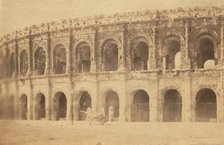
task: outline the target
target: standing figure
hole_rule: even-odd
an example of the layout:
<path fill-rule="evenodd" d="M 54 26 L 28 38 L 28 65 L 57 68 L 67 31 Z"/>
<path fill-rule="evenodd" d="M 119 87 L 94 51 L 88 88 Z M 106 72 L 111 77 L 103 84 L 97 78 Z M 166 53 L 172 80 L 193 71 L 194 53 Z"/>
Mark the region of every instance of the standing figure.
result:
<path fill-rule="evenodd" d="M 114 110 L 113 106 L 110 106 L 109 109 L 109 121 L 112 122 L 114 117 Z"/>
<path fill-rule="evenodd" d="M 88 120 L 90 127 L 93 119 L 93 113 L 91 108 L 89 107 L 88 107 L 86 112 L 87 118 L 87 119 Z"/>

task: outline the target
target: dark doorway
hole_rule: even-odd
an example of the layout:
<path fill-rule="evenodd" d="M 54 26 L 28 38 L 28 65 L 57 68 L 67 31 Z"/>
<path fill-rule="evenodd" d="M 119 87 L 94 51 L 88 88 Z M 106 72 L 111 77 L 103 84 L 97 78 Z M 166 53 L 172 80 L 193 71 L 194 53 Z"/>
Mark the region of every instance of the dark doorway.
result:
<path fill-rule="evenodd" d="M 149 50 L 147 43 L 142 41 L 137 41 L 137 40 L 133 42 L 132 55 L 132 70 L 147 70 L 148 66 L 147 63 L 148 65 L 148 55 L 149 53 L 148 48 Z"/>
<path fill-rule="evenodd" d="M 176 66 L 178 62 L 175 61 L 175 57 L 178 52 L 180 52 L 180 45 L 179 41 L 174 40 L 170 40 L 166 42 L 166 50 L 167 48 L 166 52 L 167 50 L 166 63 L 166 69 L 175 69 L 175 65 Z"/>
<path fill-rule="evenodd" d="M 53 57 L 54 73 L 57 74 L 64 74 L 66 71 L 66 50 L 64 46 L 60 44 L 58 45 L 54 48 Z"/>
<path fill-rule="evenodd" d="M 213 42 L 209 39 L 208 38 L 204 38 L 200 40 L 200 42 L 198 52 L 198 57 L 197 55 L 198 61 L 198 68 L 204 68 L 204 63 L 208 60 L 215 60 L 214 53 L 214 46 Z"/>
<path fill-rule="evenodd" d="M 46 57 L 44 48 L 38 47 L 40 48 L 37 48 L 34 54 L 35 62 L 35 71 L 36 75 L 43 75 L 45 71 L 45 67 Z"/>
<path fill-rule="evenodd" d="M 85 91 L 81 93 L 81 97 L 79 103 L 79 105 L 80 109 L 79 107 L 80 113 L 79 111 L 79 116 L 78 120 L 85 120 L 86 118 L 86 114 L 83 112 L 86 112 L 88 108 L 91 108 L 92 107 L 91 98 L 90 94 L 86 91 Z"/>
<path fill-rule="evenodd" d="M 163 121 L 168 122 L 174 122 L 181 121 L 182 117 L 181 119 L 182 113 L 182 99 L 180 94 L 177 90 L 171 89 L 170 91 L 169 89 L 165 95 L 164 99 L 163 116 Z"/>
<path fill-rule="evenodd" d="M 20 74 L 21 76 L 25 76 L 28 70 L 28 52 L 26 50 L 22 50 L 22 52 L 20 54 Z"/>
<path fill-rule="evenodd" d="M 54 110 L 53 108 L 54 112 L 54 117 L 57 121 L 58 120 L 62 118 L 64 119 L 66 118 L 67 108 L 67 100 L 65 94 L 61 92 L 59 92 L 55 94 L 54 99 Z"/>
<path fill-rule="evenodd" d="M 149 121 L 149 97 L 147 93 L 143 90 L 137 90 L 139 91 L 135 91 L 134 95 L 133 102 L 131 110 L 131 115 L 132 121 L 137 121 L 135 122 L 139 121 L 140 122 Z"/>
<path fill-rule="evenodd" d="M 216 121 L 217 117 L 217 107 L 216 96 L 215 92 L 210 89 L 202 89 L 197 93 L 196 100 L 196 121 L 204 121 L 202 122 Z"/>
<path fill-rule="evenodd" d="M 119 116 L 119 98 L 117 93 L 113 91 L 109 91 L 106 93 L 105 104 L 105 112 L 107 117 L 109 114 L 109 108 L 112 107 L 113 107 L 114 115 L 113 117 L 116 118 L 120 117 Z"/>
<path fill-rule="evenodd" d="M 114 71 L 118 69 L 118 47 L 115 41 L 113 40 L 107 40 L 104 44 L 102 48 L 102 55 L 103 61 L 104 71 Z"/>
<path fill-rule="evenodd" d="M 90 63 L 91 65 L 90 56 L 90 48 L 88 44 L 84 42 L 84 43 L 79 44 L 76 49 L 76 55 L 75 59 L 76 59 L 78 72 L 90 72 Z"/>

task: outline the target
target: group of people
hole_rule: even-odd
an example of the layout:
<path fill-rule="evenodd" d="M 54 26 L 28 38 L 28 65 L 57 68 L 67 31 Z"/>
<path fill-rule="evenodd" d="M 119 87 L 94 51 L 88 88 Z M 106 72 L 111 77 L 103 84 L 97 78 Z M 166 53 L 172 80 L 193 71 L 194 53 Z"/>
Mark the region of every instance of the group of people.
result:
<path fill-rule="evenodd" d="M 89 122 L 90 126 L 91 124 L 94 119 L 102 124 L 106 122 L 107 118 L 105 111 L 105 110 L 102 106 L 99 110 L 99 112 L 95 112 L 89 107 L 88 106 L 86 113 L 86 118 Z M 114 115 L 113 111 L 113 107 L 112 106 L 109 108 L 108 119 L 110 121 L 114 120 L 113 119 L 113 113 Z"/>

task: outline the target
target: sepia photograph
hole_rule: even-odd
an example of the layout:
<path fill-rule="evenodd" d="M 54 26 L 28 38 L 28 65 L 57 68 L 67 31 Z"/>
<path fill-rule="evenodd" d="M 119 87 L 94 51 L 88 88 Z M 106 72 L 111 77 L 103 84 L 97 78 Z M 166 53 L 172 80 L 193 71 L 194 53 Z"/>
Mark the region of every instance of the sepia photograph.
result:
<path fill-rule="evenodd" d="M 224 145 L 224 0 L 0 0 L 0 145 Z"/>

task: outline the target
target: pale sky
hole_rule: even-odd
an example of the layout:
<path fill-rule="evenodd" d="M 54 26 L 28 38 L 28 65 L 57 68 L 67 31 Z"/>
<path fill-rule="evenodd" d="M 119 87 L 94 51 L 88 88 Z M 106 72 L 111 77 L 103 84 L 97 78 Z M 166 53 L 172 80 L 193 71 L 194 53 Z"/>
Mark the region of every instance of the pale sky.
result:
<path fill-rule="evenodd" d="M 201 6 L 205 7 L 214 6 L 224 6 L 224 0 L 0 0 L 0 35 L 10 33 L 18 29 L 36 24 L 39 24 L 51 21 L 69 18 L 72 18 L 88 16 L 93 16 L 97 14 L 108 14 L 120 12 L 137 11 L 149 10 L 156 9 L 164 9 L 182 7 L 188 7 Z"/>

